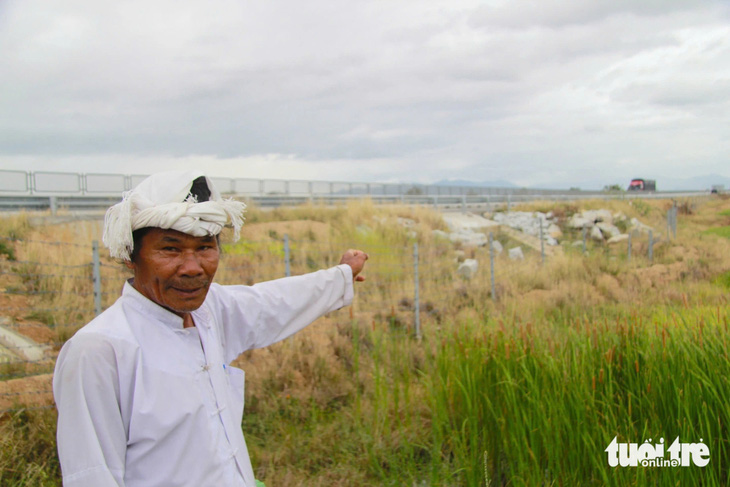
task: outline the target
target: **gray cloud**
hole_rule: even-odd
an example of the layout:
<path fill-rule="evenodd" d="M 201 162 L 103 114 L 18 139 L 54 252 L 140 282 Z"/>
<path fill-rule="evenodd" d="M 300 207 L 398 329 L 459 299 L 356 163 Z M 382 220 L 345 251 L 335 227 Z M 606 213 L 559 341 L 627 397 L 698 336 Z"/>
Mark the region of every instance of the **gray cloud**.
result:
<path fill-rule="evenodd" d="M 220 161 L 219 171 L 236 170 L 225 165 L 251 164 L 262 176 L 291 168 L 334 171 L 338 178 L 432 181 L 445 178 L 510 179 L 521 184 L 542 184 L 587 175 L 625 178 L 638 169 L 648 174 L 669 168 L 675 177 L 706 164 L 709 172 L 728 150 L 727 97 L 730 80 L 730 22 L 726 5 L 716 1 L 575 1 L 455 2 L 271 2 L 247 4 L 231 0 L 103 3 L 80 0 L 47 2 L 42 9 L 18 0 L 0 6 L 0 65 L 6 67 L 0 81 L 0 153 L 4 161 L 21 160 L 35 168 L 96 156 L 113 166 L 118 157 L 147 161 L 156 157 L 167 164 Z"/>

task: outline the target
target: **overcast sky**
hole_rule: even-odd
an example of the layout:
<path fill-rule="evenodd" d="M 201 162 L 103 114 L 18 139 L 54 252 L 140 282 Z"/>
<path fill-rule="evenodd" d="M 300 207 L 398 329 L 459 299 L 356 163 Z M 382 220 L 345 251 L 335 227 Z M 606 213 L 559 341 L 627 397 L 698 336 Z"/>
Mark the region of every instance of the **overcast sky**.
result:
<path fill-rule="evenodd" d="M 730 178 L 730 2 L 709 0 L 447 0 L 309 1 L 171 0 L 106 2 L 95 0 L 0 0 L 0 168 L 137 174 L 178 167 L 203 167 L 213 176 L 431 183 L 442 179 L 507 180 L 522 186 L 594 186 L 615 183 L 625 186 L 632 177 L 679 178 L 715 173 Z"/>

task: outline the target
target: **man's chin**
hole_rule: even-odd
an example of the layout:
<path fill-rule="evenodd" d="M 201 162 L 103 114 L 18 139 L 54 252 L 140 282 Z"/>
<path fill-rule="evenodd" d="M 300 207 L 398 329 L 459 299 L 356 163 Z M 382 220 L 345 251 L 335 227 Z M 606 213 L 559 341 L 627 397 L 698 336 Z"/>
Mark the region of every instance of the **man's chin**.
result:
<path fill-rule="evenodd" d="M 203 303 L 207 295 L 208 289 L 207 285 L 199 288 L 189 289 L 181 289 L 172 287 L 168 289 L 167 296 L 168 300 L 167 304 L 178 312 L 185 312 L 185 313 L 197 310 Z"/>
<path fill-rule="evenodd" d="M 163 306 L 169 310 L 177 314 L 187 314 L 197 310 L 201 307 L 205 299 L 205 295 L 203 295 L 202 298 L 198 296 L 198 297 L 186 299 L 181 299 L 171 300 L 166 303 Z"/>
<path fill-rule="evenodd" d="M 199 309 L 202 303 L 194 305 L 182 305 L 176 304 L 172 305 L 163 305 L 164 308 L 173 313 L 181 317 L 183 317 Z"/>

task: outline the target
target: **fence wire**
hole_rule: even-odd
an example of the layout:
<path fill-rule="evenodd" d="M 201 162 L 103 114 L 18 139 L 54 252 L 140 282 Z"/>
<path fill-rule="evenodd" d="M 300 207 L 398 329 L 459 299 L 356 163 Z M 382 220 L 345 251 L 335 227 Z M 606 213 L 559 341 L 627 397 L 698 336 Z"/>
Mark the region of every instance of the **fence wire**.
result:
<path fill-rule="evenodd" d="M 525 250 L 523 259 L 510 260 L 508 247 L 498 253 L 496 243 L 502 236 L 489 236 L 496 244 L 465 248 L 446 239 L 430 238 L 422 242 L 412 241 L 406 245 L 363 245 L 356 242 L 321 241 L 312 239 L 274 238 L 248 241 L 235 245 L 223 245 L 216 281 L 221 284 L 251 284 L 292 275 L 303 274 L 336 265 L 347 248 L 359 248 L 371 255 L 363 273 L 367 280 L 356 285 L 356 298 L 351 310 L 337 312 L 343 320 L 352 320 L 418 336 L 427 335 L 443 322 L 453 319 L 446 311 L 456 307 L 479 307 L 498 300 L 515 286 L 514 282 L 528 280 L 545 261 L 545 247 Z M 3 239 L 14 248 L 18 260 L 0 259 L 0 280 L 4 292 L 0 296 L 0 413 L 12 412 L 20 408 L 52 408 L 51 376 L 57 354 L 67 339 L 117 299 L 126 280 L 132 277 L 131 271 L 122 263 L 105 256 L 95 243 L 71 243 L 13 239 Z M 567 247 L 566 252 L 602 253 L 631 261 L 631 251 L 636 265 L 646 265 L 654 242 L 646 236 L 637 236 L 627 245 L 604 247 L 585 242 L 576 247 Z M 477 261 L 475 271 L 463 272 L 458 267 L 469 258 Z M 670 218 L 670 228 L 676 227 L 676 212 Z"/>

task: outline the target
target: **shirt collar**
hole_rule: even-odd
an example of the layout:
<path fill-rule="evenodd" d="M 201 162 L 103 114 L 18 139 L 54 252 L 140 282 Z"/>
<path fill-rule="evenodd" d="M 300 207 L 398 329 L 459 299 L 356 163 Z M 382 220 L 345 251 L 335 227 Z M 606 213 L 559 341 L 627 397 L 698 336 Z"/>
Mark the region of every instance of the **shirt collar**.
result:
<path fill-rule="evenodd" d="M 183 329 L 183 318 L 154 302 L 142 294 L 132 286 L 131 279 L 125 282 L 122 293 L 122 297 L 127 301 L 131 301 L 139 311 L 149 318 L 163 323 L 167 326 L 174 329 Z"/>

